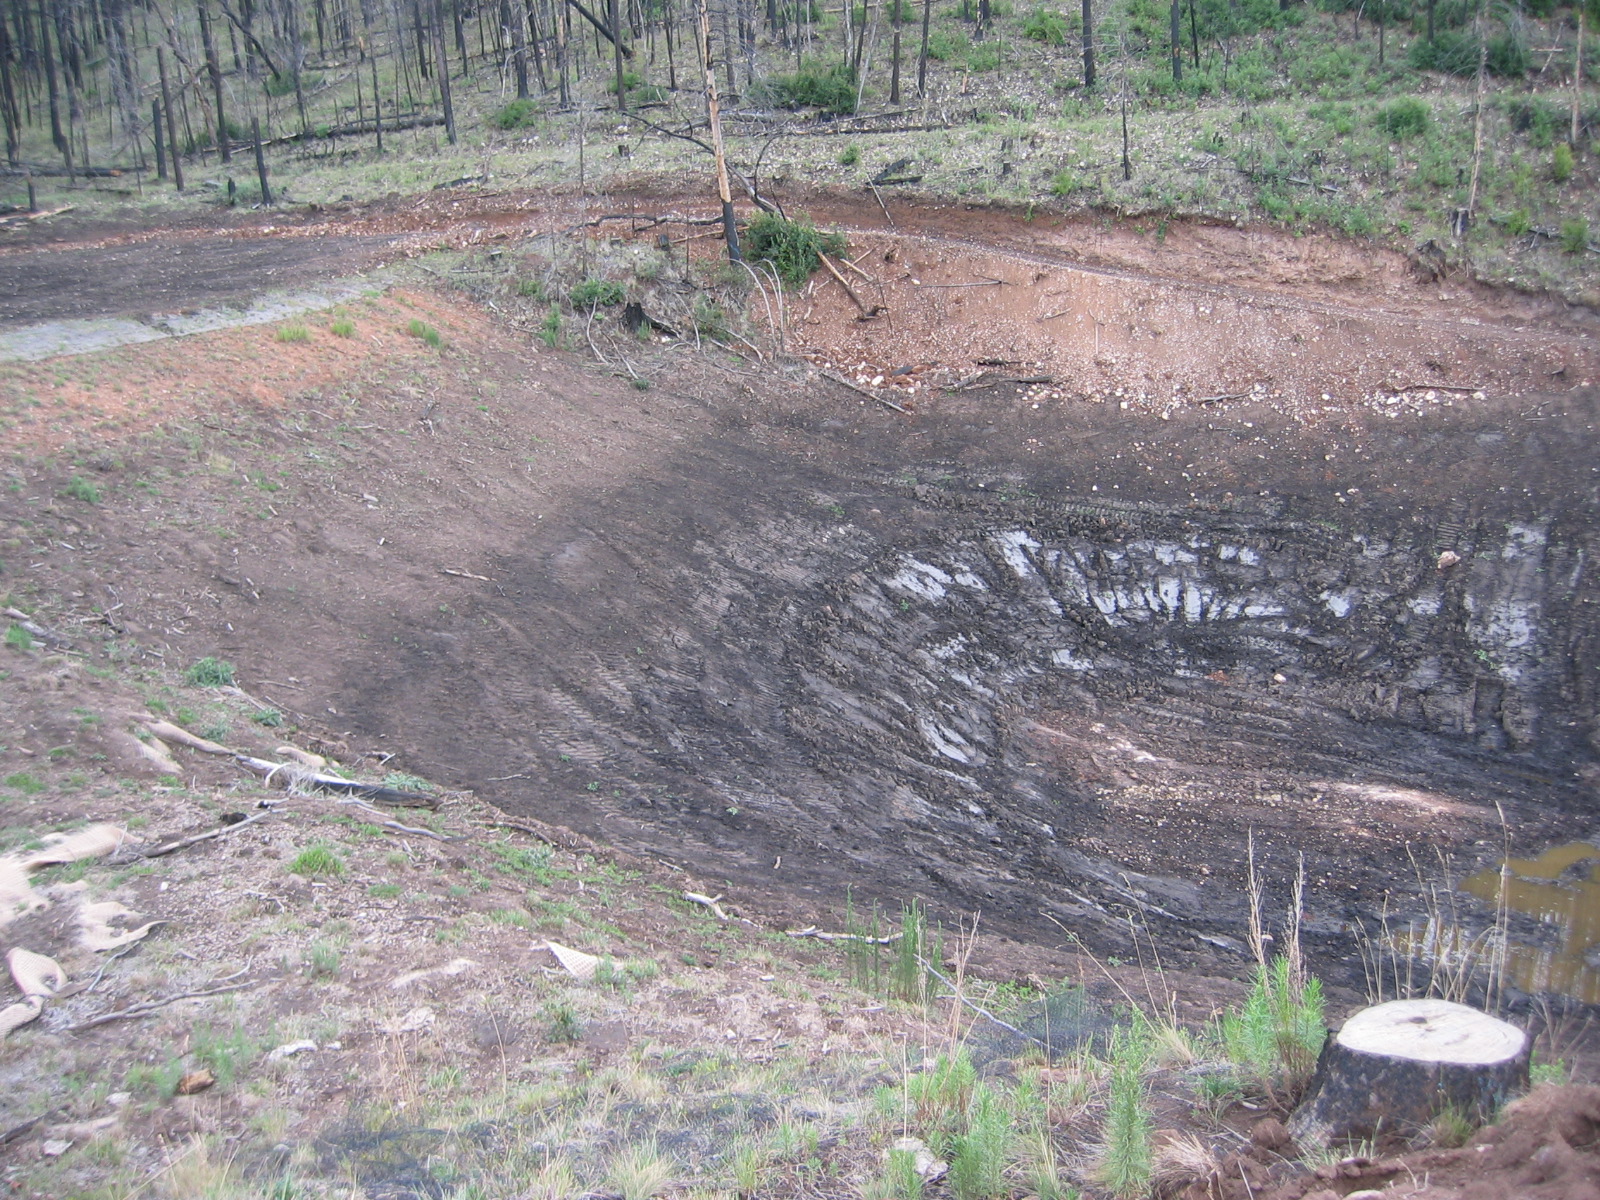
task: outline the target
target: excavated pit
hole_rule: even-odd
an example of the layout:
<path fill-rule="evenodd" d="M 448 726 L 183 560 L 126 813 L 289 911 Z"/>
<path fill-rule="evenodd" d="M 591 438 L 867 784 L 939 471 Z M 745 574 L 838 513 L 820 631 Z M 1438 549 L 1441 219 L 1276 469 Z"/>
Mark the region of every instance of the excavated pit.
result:
<path fill-rule="evenodd" d="M 535 531 L 494 558 L 495 592 L 477 600 L 478 632 L 383 629 L 406 649 L 368 664 L 379 685 L 347 689 L 340 710 L 409 742 L 415 754 L 503 804 L 686 867 L 743 895 L 895 901 L 919 895 L 947 919 L 980 910 L 988 928 L 1057 945 L 1076 935 L 1104 952 L 1126 952 L 1131 919 L 1150 928 L 1173 962 L 1240 956 L 1248 839 L 1278 894 L 1303 853 L 1310 877 L 1307 928 L 1314 945 L 1353 974 L 1352 925 L 1496 854 L 1504 810 L 1516 844 L 1534 848 L 1593 828 L 1595 676 L 1593 393 L 1546 399 L 1535 424 L 1491 402 L 1412 421 L 1312 427 L 1259 410 L 1181 412 L 1153 429 L 1108 405 L 1073 407 L 1038 420 L 1018 388 L 951 400 L 905 421 L 809 388 L 770 405 L 707 403 L 703 432 L 578 505 L 538 515 Z M 1204 460 L 1205 498 L 1174 468 Z"/>

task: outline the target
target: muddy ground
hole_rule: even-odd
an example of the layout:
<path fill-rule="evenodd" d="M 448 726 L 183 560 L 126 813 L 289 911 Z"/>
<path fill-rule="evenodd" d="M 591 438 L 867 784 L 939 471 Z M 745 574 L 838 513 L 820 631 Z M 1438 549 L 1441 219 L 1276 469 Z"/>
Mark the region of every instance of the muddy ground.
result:
<path fill-rule="evenodd" d="M 1205 226 L 1143 231 L 928 208 L 888 226 L 876 206 L 816 195 L 811 211 L 850 223 L 863 300 L 888 310 L 867 321 L 830 280 L 788 300 L 791 358 L 774 365 L 638 343 L 624 355 L 648 391 L 540 342 L 451 285 L 493 300 L 492 259 L 418 276 L 426 286 L 357 307 L 356 351 L 320 333 L 307 348 L 245 330 L 126 350 L 81 374 L 59 364 L 9 368 L 7 410 L 20 441 L 4 501 L 6 583 L 109 621 L 144 653 L 241 662 L 246 682 L 337 741 L 395 753 L 415 770 L 616 846 L 692 868 L 781 911 L 922 897 L 948 921 L 968 913 L 1021 942 L 1128 953 L 1128 923 L 1148 924 L 1171 961 L 1237 974 L 1247 837 L 1278 893 L 1304 853 L 1317 967 L 1359 987 L 1351 925 L 1458 866 L 1592 832 L 1595 812 L 1594 314 L 1420 274 L 1415 263 L 1326 240 Z M 598 202 L 440 197 L 202 233 L 89 229 L 90 250 L 20 246 L 0 256 L 0 276 L 35 298 L 7 320 L 178 306 L 192 267 L 208 300 L 324 267 L 339 272 L 439 246 L 500 248 L 537 269 L 542 251 L 519 240 L 608 212 L 662 212 L 675 198 L 641 193 Z M 52 289 L 54 262 L 118 246 L 150 269 Z M 412 312 L 445 332 L 442 355 L 399 335 Z M 880 391 L 897 412 L 817 373 L 817 365 Z M 61 495 L 85 471 L 104 496 L 91 506 Z M 676 267 L 647 299 L 665 313 Z M 177 369 L 169 387 L 118 389 Z"/>

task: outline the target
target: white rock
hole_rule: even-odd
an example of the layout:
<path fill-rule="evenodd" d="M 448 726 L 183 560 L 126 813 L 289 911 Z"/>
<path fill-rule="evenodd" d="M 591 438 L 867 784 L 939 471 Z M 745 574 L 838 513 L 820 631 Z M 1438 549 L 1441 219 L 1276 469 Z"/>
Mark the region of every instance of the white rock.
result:
<path fill-rule="evenodd" d="M 281 1045 L 270 1051 L 266 1057 L 269 1062 L 280 1061 L 300 1053 L 308 1051 L 314 1051 L 318 1049 L 317 1043 L 310 1040 L 300 1040 Z"/>

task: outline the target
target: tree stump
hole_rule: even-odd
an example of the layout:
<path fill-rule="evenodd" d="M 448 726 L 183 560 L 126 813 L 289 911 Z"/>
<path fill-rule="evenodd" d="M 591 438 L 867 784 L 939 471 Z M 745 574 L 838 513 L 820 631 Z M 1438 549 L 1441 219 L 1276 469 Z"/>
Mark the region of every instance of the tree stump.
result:
<path fill-rule="evenodd" d="M 1326 1040 L 1306 1098 L 1289 1121 L 1289 1131 L 1303 1148 L 1384 1133 L 1414 1135 L 1448 1107 L 1479 1123 L 1486 1122 L 1503 1103 L 1528 1087 L 1531 1044 L 1522 1030 L 1476 1009 L 1438 999 L 1392 1001 L 1360 1011 Z"/>

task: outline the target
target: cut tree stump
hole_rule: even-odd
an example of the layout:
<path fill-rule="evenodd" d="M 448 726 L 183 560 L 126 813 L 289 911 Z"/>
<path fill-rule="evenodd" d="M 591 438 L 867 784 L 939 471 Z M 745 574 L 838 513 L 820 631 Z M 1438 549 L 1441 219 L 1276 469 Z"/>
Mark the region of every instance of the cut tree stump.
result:
<path fill-rule="evenodd" d="M 1485 1123 L 1503 1103 L 1528 1087 L 1531 1044 L 1522 1030 L 1476 1009 L 1436 998 L 1392 1001 L 1360 1011 L 1326 1041 L 1306 1098 L 1289 1121 L 1289 1130 L 1302 1148 L 1386 1133 L 1412 1136 L 1449 1107 L 1472 1120 Z"/>

